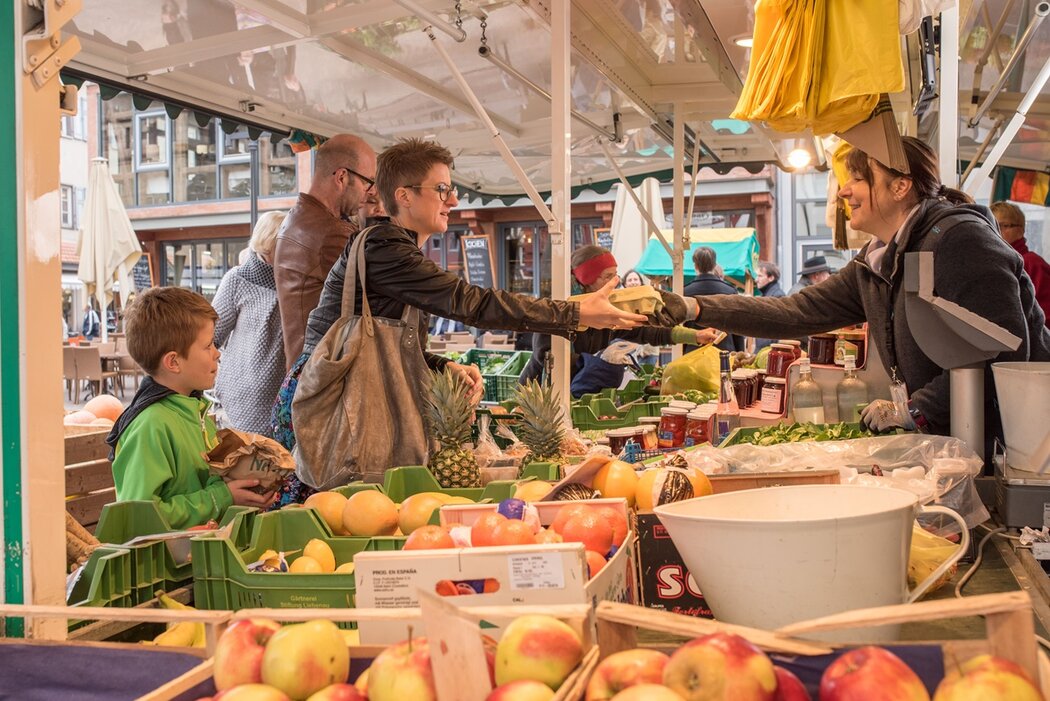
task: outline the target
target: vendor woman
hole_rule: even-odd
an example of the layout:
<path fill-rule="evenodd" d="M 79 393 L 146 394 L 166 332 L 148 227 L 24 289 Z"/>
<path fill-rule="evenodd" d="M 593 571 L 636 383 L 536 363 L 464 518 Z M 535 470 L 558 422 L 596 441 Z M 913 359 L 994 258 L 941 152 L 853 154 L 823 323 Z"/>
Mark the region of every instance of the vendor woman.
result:
<path fill-rule="evenodd" d="M 698 298 L 700 322 L 731 332 L 761 337 L 791 338 L 824 332 L 865 321 L 887 371 L 904 382 L 910 394 L 909 411 L 919 429 L 946 435 L 950 428 L 949 374 L 923 352 L 910 331 L 902 285 L 906 252 L 928 251 L 934 254 L 936 295 L 991 321 L 1023 340 L 1017 350 L 1000 353 L 993 361 L 1050 361 L 1050 337 L 1021 258 L 996 233 L 995 219 L 988 208 L 974 204 L 968 196 L 939 182 L 937 157 L 929 146 L 915 138 L 903 137 L 910 174 L 904 174 L 855 149 L 847 155 L 849 179 L 837 194 L 851 206 L 851 226 L 874 237 L 840 273 L 788 297 L 775 298 L 723 295 Z M 876 399 L 863 412 L 863 422 L 874 430 L 883 431 L 906 424 L 891 402 Z M 986 374 L 986 424 L 989 435 L 1001 435 L 990 364 Z"/>

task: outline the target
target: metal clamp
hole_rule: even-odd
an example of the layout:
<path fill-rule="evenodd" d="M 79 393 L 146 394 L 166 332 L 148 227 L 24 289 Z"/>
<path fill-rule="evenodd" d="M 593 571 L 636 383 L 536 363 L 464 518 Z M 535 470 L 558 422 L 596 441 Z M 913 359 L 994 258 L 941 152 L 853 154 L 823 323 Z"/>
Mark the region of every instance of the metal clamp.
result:
<path fill-rule="evenodd" d="M 63 44 L 60 30 L 80 12 L 83 0 L 45 0 L 42 7 L 43 21 L 35 25 L 33 29 L 22 36 L 23 73 L 32 75 L 34 83 L 40 88 L 59 73 L 59 72 L 80 49 L 79 39 L 74 36 Z"/>

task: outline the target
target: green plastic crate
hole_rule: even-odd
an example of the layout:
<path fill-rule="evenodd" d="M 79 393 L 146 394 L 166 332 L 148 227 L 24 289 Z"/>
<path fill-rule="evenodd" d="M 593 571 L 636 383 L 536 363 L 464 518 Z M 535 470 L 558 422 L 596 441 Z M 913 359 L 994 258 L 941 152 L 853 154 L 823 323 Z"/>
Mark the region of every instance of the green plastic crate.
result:
<path fill-rule="evenodd" d="M 519 383 L 518 378 L 533 355 L 531 351 L 516 351 L 503 367 L 493 374 L 483 375 L 485 386 L 484 401 L 497 403 L 513 399 L 515 391 Z"/>
<path fill-rule="evenodd" d="M 513 350 L 485 349 L 472 348 L 468 350 L 457 362 L 464 365 L 478 365 L 483 376 L 501 374 L 508 361 L 512 360 L 518 352 Z"/>
<path fill-rule="evenodd" d="M 383 490 L 394 502 L 400 502 L 411 495 L 426 492 L 438 492 L 452 496 L 464 497 L 476 502 L 489 500 L 500 501 L 509 484 L 512 491 L 513 482 L 491 482 L 483 488 L 454 488 L 442 489 L 431 472 L 424 466 L 407 466 L 388 469 L 384 476 Z"/>
<path fill-rule="evenodd" d="M 591 401 L 589 405 L 579 405 L 571 407 L 571 415 L 573 426 L 581 431 L 598 430 L 605 430 L 636 425 L 640 418 L 648 416 L 660 416 L 660 410 L 667 405 L 666 401 L 656 400 L 635 403 L 623 410 L 619 408 L 610 400 L 604 397 L 599 397 Z"/>
<path fill-rule="evenodd" d="M 233 538 L 220 538 L 212 534 L 196 537 L 191 541 L 194 582 L 194 600 L 197 608 L 212 610 L 237 610 L 245 608 L 345 608 L 354 606 L 355 583 L 353 574 L 252 573 L 248 571 L 247 565 L 258 560 L 261 554 L 268 549 L 288 552 L 302 549 L 308 541 L 315 538 L 325 541 L 331 548 L 338 564 L 352 561 L 354 555 L 363 551 L 399 550 L 405 539 L 392 537 L 366 538 L 333 536 L 329 528 L 313 509 L 294 508 L 259 514 L 250 523 L 243 521 L 234 524 L 234 531 L 251 530 L 250 545 L 244 549 L 237 548 Z"/>
<path fill-rule="evenodd" d="M 130 608 L 136 605 L 132 574 L 132 559 L 131 552 L 124 548 L 100 546 L 92 553 L 67 598 L 67 606 L 75 606 Z M 69 629 L 72 630 L 88 622 L 69 620 Z"/>

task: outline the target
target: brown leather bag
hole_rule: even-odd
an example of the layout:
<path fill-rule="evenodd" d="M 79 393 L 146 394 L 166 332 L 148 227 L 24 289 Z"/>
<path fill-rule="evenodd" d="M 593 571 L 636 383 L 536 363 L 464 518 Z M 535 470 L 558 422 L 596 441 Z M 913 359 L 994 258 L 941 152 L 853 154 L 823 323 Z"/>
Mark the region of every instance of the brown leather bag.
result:
<path fill-rule="evenodd" d="M 328 330 L 303 368 L 292 403 L 292 418 L 297 442 L 293 452 L 300 480 L 323 491 L 359 480 L 382 482 L 385 471 L 393 466 L 424 465 L 429 450 L 421 412 L 422 398 L 429 387 L 430 373 L 424 358 L 419 335 L 418 310 L 407 305 L 400 321 L 373 316 L 366 296 L 364 242 L 371 230 L 367 229 L 356 237 L 348 258 L 342 298 L 342 316 Z M 355 317 L 355 290 L 359 275 L 362 289 L 362 314 Z"/>

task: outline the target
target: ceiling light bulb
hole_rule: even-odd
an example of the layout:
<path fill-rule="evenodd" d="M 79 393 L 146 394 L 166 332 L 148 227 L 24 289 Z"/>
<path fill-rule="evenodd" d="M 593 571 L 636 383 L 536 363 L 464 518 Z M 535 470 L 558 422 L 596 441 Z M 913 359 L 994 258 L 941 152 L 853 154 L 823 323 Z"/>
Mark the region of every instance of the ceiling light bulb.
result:
<path fill-rule="evenodd" d="M 813 158 L 809 151 L 803 148 L 797 148 L 788 153 L 787 160 L 791 167 L 797 170 L 807 167 Z"/>
<path fill-rule="evenodd" d="M 744 34 L 733 38 L 733 43 L 738 46 L 744 48 L 753 48 L 753 36 L 748 34 Z"/>

